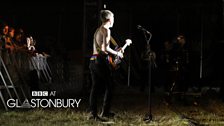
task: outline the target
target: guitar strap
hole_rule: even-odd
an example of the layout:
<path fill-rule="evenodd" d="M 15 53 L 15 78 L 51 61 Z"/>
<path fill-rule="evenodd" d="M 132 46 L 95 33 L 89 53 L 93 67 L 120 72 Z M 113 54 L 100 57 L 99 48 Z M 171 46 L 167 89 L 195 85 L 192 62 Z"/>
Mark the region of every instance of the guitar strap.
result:
<path fill-rule="evenodd" d="M 114 38 L 111 36 L 110 39 L 111 42 L 116 48 L 118 45 Z"/>

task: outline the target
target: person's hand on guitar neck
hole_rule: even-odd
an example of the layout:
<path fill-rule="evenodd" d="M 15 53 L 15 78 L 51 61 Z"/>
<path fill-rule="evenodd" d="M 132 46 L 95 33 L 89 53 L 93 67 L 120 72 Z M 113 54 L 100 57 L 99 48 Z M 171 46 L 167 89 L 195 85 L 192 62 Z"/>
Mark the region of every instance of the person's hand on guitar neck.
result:
<path fill-rule="evenodd" d="M 121 58 L 123 58 L 124 57 L 123 52 L 124 54 L 124 50 L 128 45 L 129 47 L 132 42 L 131 39 L 126 39 L 126 44 L 121 48 L 120 48 L 119 52 L 118 50 L 116 55 L 120 57 Z"/>
<path fill-rule="evenodd" d="M 124 57 L 122 51 L 123 50 L 117 51 L 116 57 L 117 56 L 121 58 L 123 58 Z"/>

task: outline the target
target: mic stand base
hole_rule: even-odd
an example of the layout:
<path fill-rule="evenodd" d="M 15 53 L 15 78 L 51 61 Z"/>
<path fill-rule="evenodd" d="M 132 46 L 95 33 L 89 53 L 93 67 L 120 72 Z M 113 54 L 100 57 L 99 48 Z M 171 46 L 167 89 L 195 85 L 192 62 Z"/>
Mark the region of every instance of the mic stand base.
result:
<path fill-rule="evenodd" d="M 146 114 L 143 120 L 143 121 L 147 123 L 147 122 L 151 122 L 152 120 L 152 115 L 153 114 L 150 113 Z"/>

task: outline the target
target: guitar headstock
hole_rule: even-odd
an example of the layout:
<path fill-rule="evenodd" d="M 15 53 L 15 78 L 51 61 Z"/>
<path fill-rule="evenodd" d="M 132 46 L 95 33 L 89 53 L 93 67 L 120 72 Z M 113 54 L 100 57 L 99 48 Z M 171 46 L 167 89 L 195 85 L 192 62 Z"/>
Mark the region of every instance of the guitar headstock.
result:
<path fill-rule="evenodd" d="M 126 43 L 129 47 L 130 44 L 132 44 L 132 40 L 130 39 L 126 39 Z"/>

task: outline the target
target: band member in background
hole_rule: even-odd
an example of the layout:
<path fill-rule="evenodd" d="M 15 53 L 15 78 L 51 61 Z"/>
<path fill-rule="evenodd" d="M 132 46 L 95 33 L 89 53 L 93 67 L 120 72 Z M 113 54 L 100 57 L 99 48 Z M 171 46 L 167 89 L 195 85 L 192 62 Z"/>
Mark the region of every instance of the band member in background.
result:
<path fill-rule="evenodd" d="M 180 34 L 176 37 L 176 41 L 174 42 L 172 56 L 175 65 L 177 70 L 176 81 L 175 79 L 177 86 L 177 90 L 184 92 L 186 92 L 188 88 L 189 84 L 189 52 L 187 45 L 185 36 Z"/>
<path fill-rule="evenodd" d="M 169 45 L 165 54 L 164 60 L 165 72 L 167 74 L 166 81 L 165 89 L 168 93 L 168 97 L 165 99 L 167 103 L 170 103 L 173 92 L 187 92 L 189 84 L 189 52 L 187 47 L 186 40 L 184 35 L 180 35 L 176 36 L 171 44 L 167 44 L 168 45 Z M 165 44 L 164 47 L 166 44 L 166 42 Z M 182 97 L 177 97 L 180 98 Z"/>
<path fill-rule="evenodd" d="M 112 91 L 112 81 L 110 76 L 111 72 L 108 66 L 107 55 L 110 54 L 123 58 L 123 51 L 116 51 L 110 48 L 110 41 L 111 33 L 110 28 L 113 27 L 114 21 L 114 14 L 109 10 L 101 10 L 100 15 L 100 17 L 102 24 L 96 29 L 93 40 L 93 54 L 90 59 L 90 63 L 89 66 L 91 74 L 92 82 L 91 90 L 90 95 L 89 101 L 90 103 L 90 114 L 88 118 L 89 119 L 93 119 L 99 121 L 103 121 L 103 119 L 98 116 L 97 103 L 97 97 L 99 96 L 99 92 L 103 90 L 105 92 L 103 102 L 103 106 L 102 111 L 100 116 L 103 117 L 113 117 L 115 114 L 110 111 L 111 107 Z"/>
<path fill-rule="evenodd" d="M 162 78 L 163 79 L 161 79 L 164 86 L 165 91 L 168 92 L 170 89 L 171 85 L 173 81 L 171 74 L 171 63 L 172 65 L 171 61 L 172 63 L 171 55 L 171 51 L 173 48 L 173 43 L 171 41 L 167 40 L 163 43 L 163 45 L 161 51 L 160 50 L 159 61 L 160 74 Z"/>

